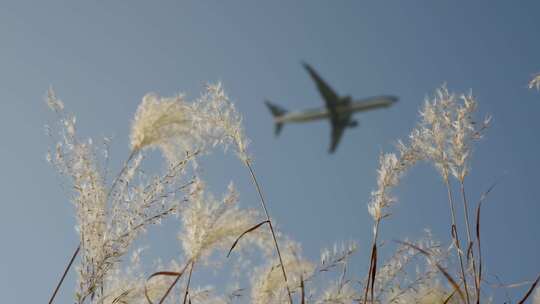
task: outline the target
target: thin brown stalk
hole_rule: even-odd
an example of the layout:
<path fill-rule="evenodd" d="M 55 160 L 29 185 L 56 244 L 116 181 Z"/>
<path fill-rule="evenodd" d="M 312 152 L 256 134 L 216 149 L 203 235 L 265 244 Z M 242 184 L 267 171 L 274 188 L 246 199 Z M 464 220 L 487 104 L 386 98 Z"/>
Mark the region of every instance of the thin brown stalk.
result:
<path fill-rule="evenodd" d="M 452 223 L 451 230 L 451 235 L 456 247 L 456 251 L 457 251 L 460 264 L 460 269 L 464 286 L 466 297 L 466 303 L 469 304 L 470 302 L 470 298 L 468 290 L 468 286 L 466 276 L 463 260 L 463 251 L 462 253 L 456 222 L 455 209 L 454 202 L 451 190 L 451 186 L 448 178 L 445 178 L 445 184 L 447 188 L 448 199 L 451 213 L 451 219 Z"/>
<path fill-rule="evenodd" d="M 111 187 L 107 195 L 106 201 L 108 201 L 121 177 L 125 172 L 130 162 L 136 154 L 139 151 L 134 150 L 132 151 L 131 151 L 127 159 L 124 163 L 124 165 L 118 174 L 114 179 L 111 185 Z"/>
<path fill-rule="evenodd" d="M 192 274 L 195 263 L 196 262 L 192 262 L 191 265 L 186 286 L 185 291 L 183 302 L 183 304 L 186 304 L 186 300 L 188 299 L 189 290 Z"/>
<path fill-rule="evenodd" d="M 243 237 L 247 234 L 257 229 L 263 225 L 266 224 L 270 223 L 269 222 L 268 220 L 265 220 L 253 226 L 245 231 L 235 240 L 233 244 L 229 250 L 227 254 L 227 257 L 229 257 L 232 252 L 242 237 Z"/>
<path fill-rule="evenodd" d="M 339 284 L 339 289 L 341 290 L 343 288 L 343 284 L 344 284 L 347 273 L 347 262 L 345 257 L 345 262 L 343 264 L 343 269 L 340 277 Z"/>
<path fill-rule="evenodd" d="M 418 251 L 428 258 L 444 276 L 448 281 L 454 288 L 454 289 L 453 293 L 457 291 L 460 297 L 465 302 L 465 298 L 461 290 L 461 289 L 457 283 L 448 272 L 445 268 L 440 265 L 437 261 L 433 260 L 431 254 L 427 251 L 415 245 L 408 242 L 400 241 L 396 241 L 396 242 L 410 247 Z"/>
<path fill-rule="evenodd" d="M 371 276 L 371 274 L 373 266 L 373 259 L 374 251 L 374 247 L 372 244 L 372 249 L 370 255 L 370 262 L 368 272 L 366 279 L 366 283 L 365 283 L 363 303 L 367 303 L 369 291 Z"/>
<path fill-rule="evenodd" d="M 72 265 L 80 250 L 80 244 L 79 244 L 73 254 L 61 277 L 61 278 L 56 287 L 48 303 L 51 304 L 52 304 L 58 291 L 63 283 L 64 280 L 68 272 Z"/>
<path fill-rule="evenodd" d="M 376 270 L 377 248 L 377 242 L 380 219 L 378 219 L 375 224 L 374 235 L 372 244 L 372 248 L 370 256 L 370 264 L 366 280 L 365 288 L 364 293 L 364 299 L 363 303 L 367 303 L 369 293 L 371 296 L 371 300 L 373 303 L 374 293 L 374 281 L 376 277 Z M 371 294 L 369 292 L 371 288 Z"/>
<path fill-rule="evenodd" d="M 294 304 L 293 303 L 290 287 L 289 286 L 286 272 L 281 253 L 271 219 L 263 196 L 262 191 L 249 160 L 246 160 L 245 163 L 250 173 L 253 182 L 259 195 L 262 208 L 264 211 L 272 236 L 280 264 L 286 287 L 290 304 Z"/>
<path fill-rule="evenodd" d="M 464 217 L 466 225 L 467 239 L 470 244 L 472 241 L 471 233 L 468 209 L 469 211 L 468 202 L 466 196 L 465 190 L 465 186 L 463 181 L 460 181 L 460 187 L 462 199 L 464 207 Z"/>
<path fill-rule="evenodd" d="M 182 272 L 162 271 L 158 272 L 156 272 L 147 278 L 147 282 L 154 277 L 159 276 L 173 276 L 176 278 L 177 278 L 182 275 Z M 148 288 L 146 283 L 144 287 L 145 291 L 145 297 L 147 300 L 149 304 L 153 304 L 148 293 Z"/>
<path fill-rule="evenodd" d="M 447 297 L 443 303 L 444 304 L 446 304 L 452 299 L 456 292 L 455 288 L 454 291 Z"/>
<path fill-rule="evenodd" d="M 523 304 L 529 297 L 532 293 L 536 287 L 540 280 L 540 275 L 539 275 L 522 299 L 517 303 L 519 304 Z"/>
<path fill-rule="evenodd" d="M 374 301 L 374 287 L 377 269 L 377 258 L 378 260 L 377 246 L 375 242 L 373 249 L 373 264 L 372 268 L 371 285 L 370 289 L 371 303 L 375 302 Z"/>
<path fill-rule="evenodd" d="M 475 258 L 474 253 L 473 242 L 469 220 L 469 209 L 468 202 L 466 196 L 464 181 L 460 179 L 460 187 L 463 204 L 464 210 L 464 214 L 466 226 L 467 238 L 468 243 L 467 248 L 467 260 L 469 260 L 469 253 L 472 264 L 472 267 L 474 278 L 476 298 L 476 303 L 479 304 L 480 302 L 480 283 L 478 277 Z"/>
<path fill-rule="evenodd" d="M 178 274 L 173 282 L 169 287 L 166 292 L 160 300 L 159 303 L 160 304 L 164 303 L 165 299 L 167 298 L 171 291 L 174 287 L 185 271 L 190 264 L 191 266 L 191 260 L 192 262 L 191 258 L 184 266 L 180 272 L 178 272 Z M 152 277 L 151 275 L 150 279 Z"/>
<path fill-rule="evenodd" d="M 301 285 L 301 304 L 305 304 L 305 288 L 304 279 L 301 275 L 301 283 L 300 281 Z"/>
<path fill-rule="evenodd" d="M 480 218 L 481 204 L 481 200 L 477 207 L 476 218 L 476 236 L 477 240 L 478 260 L 478 270 L 476 278 L 476 284 L 478 287 L 477 293 L 481 292 L 480 291 L 480 287 L 482 278 L 482 270 L 483 264 L 481 246 L 480 227 Z M 478 293 L 478 299 L 477 304 L 479 303 L 479 299 L 480 295 Z"/>
<path fill-rule="evenodd" d="M 481 285 L 482 279 L 483 261 L 482 257 L 481 244 L 480 226 L 481 211 L 481 207 L 483 203 L 486 199 L 488 194 L 493 190 L 497 183 L 495 183 L 490 186 L 490 188 L 482 194 L 479 201 L 477 205 L 476 216 L 476 236 L 477 240 L 478 260 L 478 271 L 476 280 L 477 280 L 479 286 Z"/>

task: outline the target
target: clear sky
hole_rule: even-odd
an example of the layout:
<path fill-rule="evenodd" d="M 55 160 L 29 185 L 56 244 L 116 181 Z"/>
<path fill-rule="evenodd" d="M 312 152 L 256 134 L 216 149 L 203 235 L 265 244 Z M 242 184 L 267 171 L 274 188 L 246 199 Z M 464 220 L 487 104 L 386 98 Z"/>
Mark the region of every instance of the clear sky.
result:
<path fill-rule="evenodd" d="M 475 151 L 472 171 L 468 181 L 469 196 L 474 200 L 495 181 L 499 182 L 484 208 L 484 246 L 487 270 L 507 283 L 532 279 L 540 272 L 540 204 L 538 191 L 540 163 L 540 93 L 525 88 L 533 73 L 540 72 L 540 1 L 125 1 L 5 1 L 0 1 L 0 156 L 2 204 L 0 215 L 0 289 L 3 303 L 45 303 L 78 239 L 74 231 L 73 209 L 45 157 L 49 142 L 43 127 L 52 117 L 42 100 L 48 87 L 52 84 L 70 111 L 77 114 L 80 133 L 94 137 L 114 135 L 113 158 L 118 165 L 128 152 L 129 123 L 142 96 L 151 90 L 168 97 L 182 91 L 192 98 L 197 97 L 207 82 L 221 81 L 245 118 L 247 133 L 252 140 L 251 150 L 272 214 L 282 230 L 303 245 L 306 256 L 317 260 L 321 249 L 339 240 L 358 239 L 358 275 L 365 274 L 372 223 L 365 206 L 375 185 L 378 153 L 392 150 L 394 141 L 405 137 L 416 122 L 418 110 L 425 97 L 446 81 L 451 91 L 466 92 L 471 88 L 479 101 L 479 112 L 493 115 L 493 125 Z M 386 93 L 400 96 L 400 102 L 391 109 L 356 115 L 361 126 L 347 131 L 335 155 L 327 155 L 330 129 L 327 122 L 286 126 L 279 138 L 274 138 L 272 120 L 262 101 L 267 98 L 291 110 L 323 105 L 314 85 L 299 63 L 309 61 L 339 93 L 360 97 Z M 424 227 L 431 227 L 437 239 L 448 243 L 449 218 L 443 185 L 432 167 L 421 165 L 409 173 L 396 193 L 401 201 L 383 227 L 382 238 L 389 240 L 420 236 Z M 244 206 L 259 207 L 245 170 L 231 157 L 208 159 L 206 174 L 214 191 L 220 193 L 231 178 L 238 184 Z M 72 296 L 74 273 L 60 294 L 58 303 L 68 303 Z M 163 242 L 163 257 L 174 256 L 178 245 Z"/>

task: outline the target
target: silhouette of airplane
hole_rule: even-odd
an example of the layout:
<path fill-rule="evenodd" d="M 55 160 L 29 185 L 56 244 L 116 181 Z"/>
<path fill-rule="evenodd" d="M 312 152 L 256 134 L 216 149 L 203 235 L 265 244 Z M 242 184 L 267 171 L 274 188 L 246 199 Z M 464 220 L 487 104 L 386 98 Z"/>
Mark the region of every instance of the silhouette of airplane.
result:
<path fill-rule="evenodd" d="M 302 63 L 304 67 L 310 75 L 317 87 L 326 104 L 326 107 L 293 112 L 289 112 L 267 100 L 265 102 L 272 114 L 274 119 L 276 136 L 279 135 L 284 123 L 300 123 L 324 119 L 329 119 L 331 124 L 331 141 L 329 153 L 334 153 L 346 128 L 352 128 L 357 126 L 358 122 L 350 117 L 355 112 L 359 112 L 388 107 L 397 102 L 398 98 L 394 96 L 383 95 L 356 100 L 352 100 L 350 96 L 339 97 L 334 91 L 317 73 L 311 66 L 306 63 Z"/>

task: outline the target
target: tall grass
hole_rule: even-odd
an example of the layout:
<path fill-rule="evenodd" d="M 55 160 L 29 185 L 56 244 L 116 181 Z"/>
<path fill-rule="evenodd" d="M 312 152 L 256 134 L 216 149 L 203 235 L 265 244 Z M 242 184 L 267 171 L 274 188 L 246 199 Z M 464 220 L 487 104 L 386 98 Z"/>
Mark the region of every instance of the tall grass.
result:
<path fill-rule="evenodd" d="M 380 156 L 377 185 L 369 200 L 368 210 L 374 221 L 372 241 L 368 251 L 357 254 L 357 245 L 353 242 L 324 249 L 319 262 L 310 261 L 303 257 L 300 244 L 277 230 L 253 167 L 240 115 L 219 84 L 208 86 L 202 95 L 194 101 L 187 101 L 184 96 L 166 97 L 151 94 L 145 95 L 132 120 L 128 158 L 112 180 L 107 179 L 109 170 L 108 139 L 101 145 L 92 139 L 80 139 L 77 135 L 75 117 L 68 113 L 51 88 L 46 102 L 56 115 L 56 124 L 50 128 L 55 142 L 47 158 L 65 179 L 76 214 L 79 243 L 50 298 L 52 304 L 74 262 L 78 288 L 72 292 L 75 303 L 260 303 L 490 303 L 492 287 L 485 279 L 485 268 L 481 242 L 481 207 L 491 189 L 474 205 L 468 197 L 466 185 L 474 145 L 480 140 L 490 124 L 490 116 L 476 121 L 477 101 L 471 94 L 456 95 L 443 86 L 427 99 L 420 113 L 419 122 L 406 141 L 398 141 L 396 153 L 385 153 Z M 429 232 L 415 241 L 401 240 L 394 242 L 395 250 L 389 259 L 383 261 L 381 251 L 392 246 L 381 246 L 383 237 L 380 227 L 390 218 L 390 210 L 397 200 L 392 193 L 410 168 L 420 162 L 433 164 L 446 188 L 447 214 L 451 243 L 446 245 L 435 240 Z M 260 209 L 241 207 L 239 195 L 232 182 L 222 196 L 212 195 L 199 173 L 204 162 L 201 157 L 212 153 L 217 148 L 235 152 L 259 195 Z M 145 272 L 152 264 L 142 260 L 140 249 L 133 247 L 149 226 L 159 225 L 163 219 L 178 225 L 178 257 L 169 262 L 155 264 L 153 271 Z M 227 286 L 209 287 L 193 286 L 198 272 L 204 270 L 218 271 L 222 267 L 234 269 L 225 273 Z M 147 154 L 158 149 L 163 156 L 163 170 L 152 173 L 142 169 Z M 534 293 L 538 279 L 530 284 L 518 304 L 534 298 L 540 302 L 540 292 Z M 369 268 L 365 274 L 348 266 L 349 259 L 367 259 Z M 458 215 L 456 205 L 460 203 L 464 214 Z M 458 216 L 463 216 L 463 226 L 458 225 Z"/>

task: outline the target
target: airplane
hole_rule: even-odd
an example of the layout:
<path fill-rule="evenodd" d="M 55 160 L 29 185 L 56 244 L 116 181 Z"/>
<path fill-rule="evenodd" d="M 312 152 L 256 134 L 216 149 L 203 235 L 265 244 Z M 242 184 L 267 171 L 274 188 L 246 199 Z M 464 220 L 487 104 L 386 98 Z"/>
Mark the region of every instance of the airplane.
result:
<path fill-rule="evenodd" d="M 329 153 L 334 153 L 346 128 L 352 128 L 357 126 L 358 122 L 351 118 L 353 113 L 388 107 L 398 101 L 398 97 L 395 96 L 385 95 L 370 97 L 358 100 L 354 100 L 349 96 L 339 96 L 335 92 L 318 74 L 311 66 L 306 63 L 301 63 L 307 71 L 317 86 L 318 90 L 325 102 L 326 107 L 310 109 L 302 111 L 289 112 L 283 108 L 274 104 L 267 100 L 265 102 L 273 116 L 275 127 L 275 136 L 279 135 L 285 123 L 301 123 L 324 119 L 329 119 L 331 124 L 331 141 Z"/>

